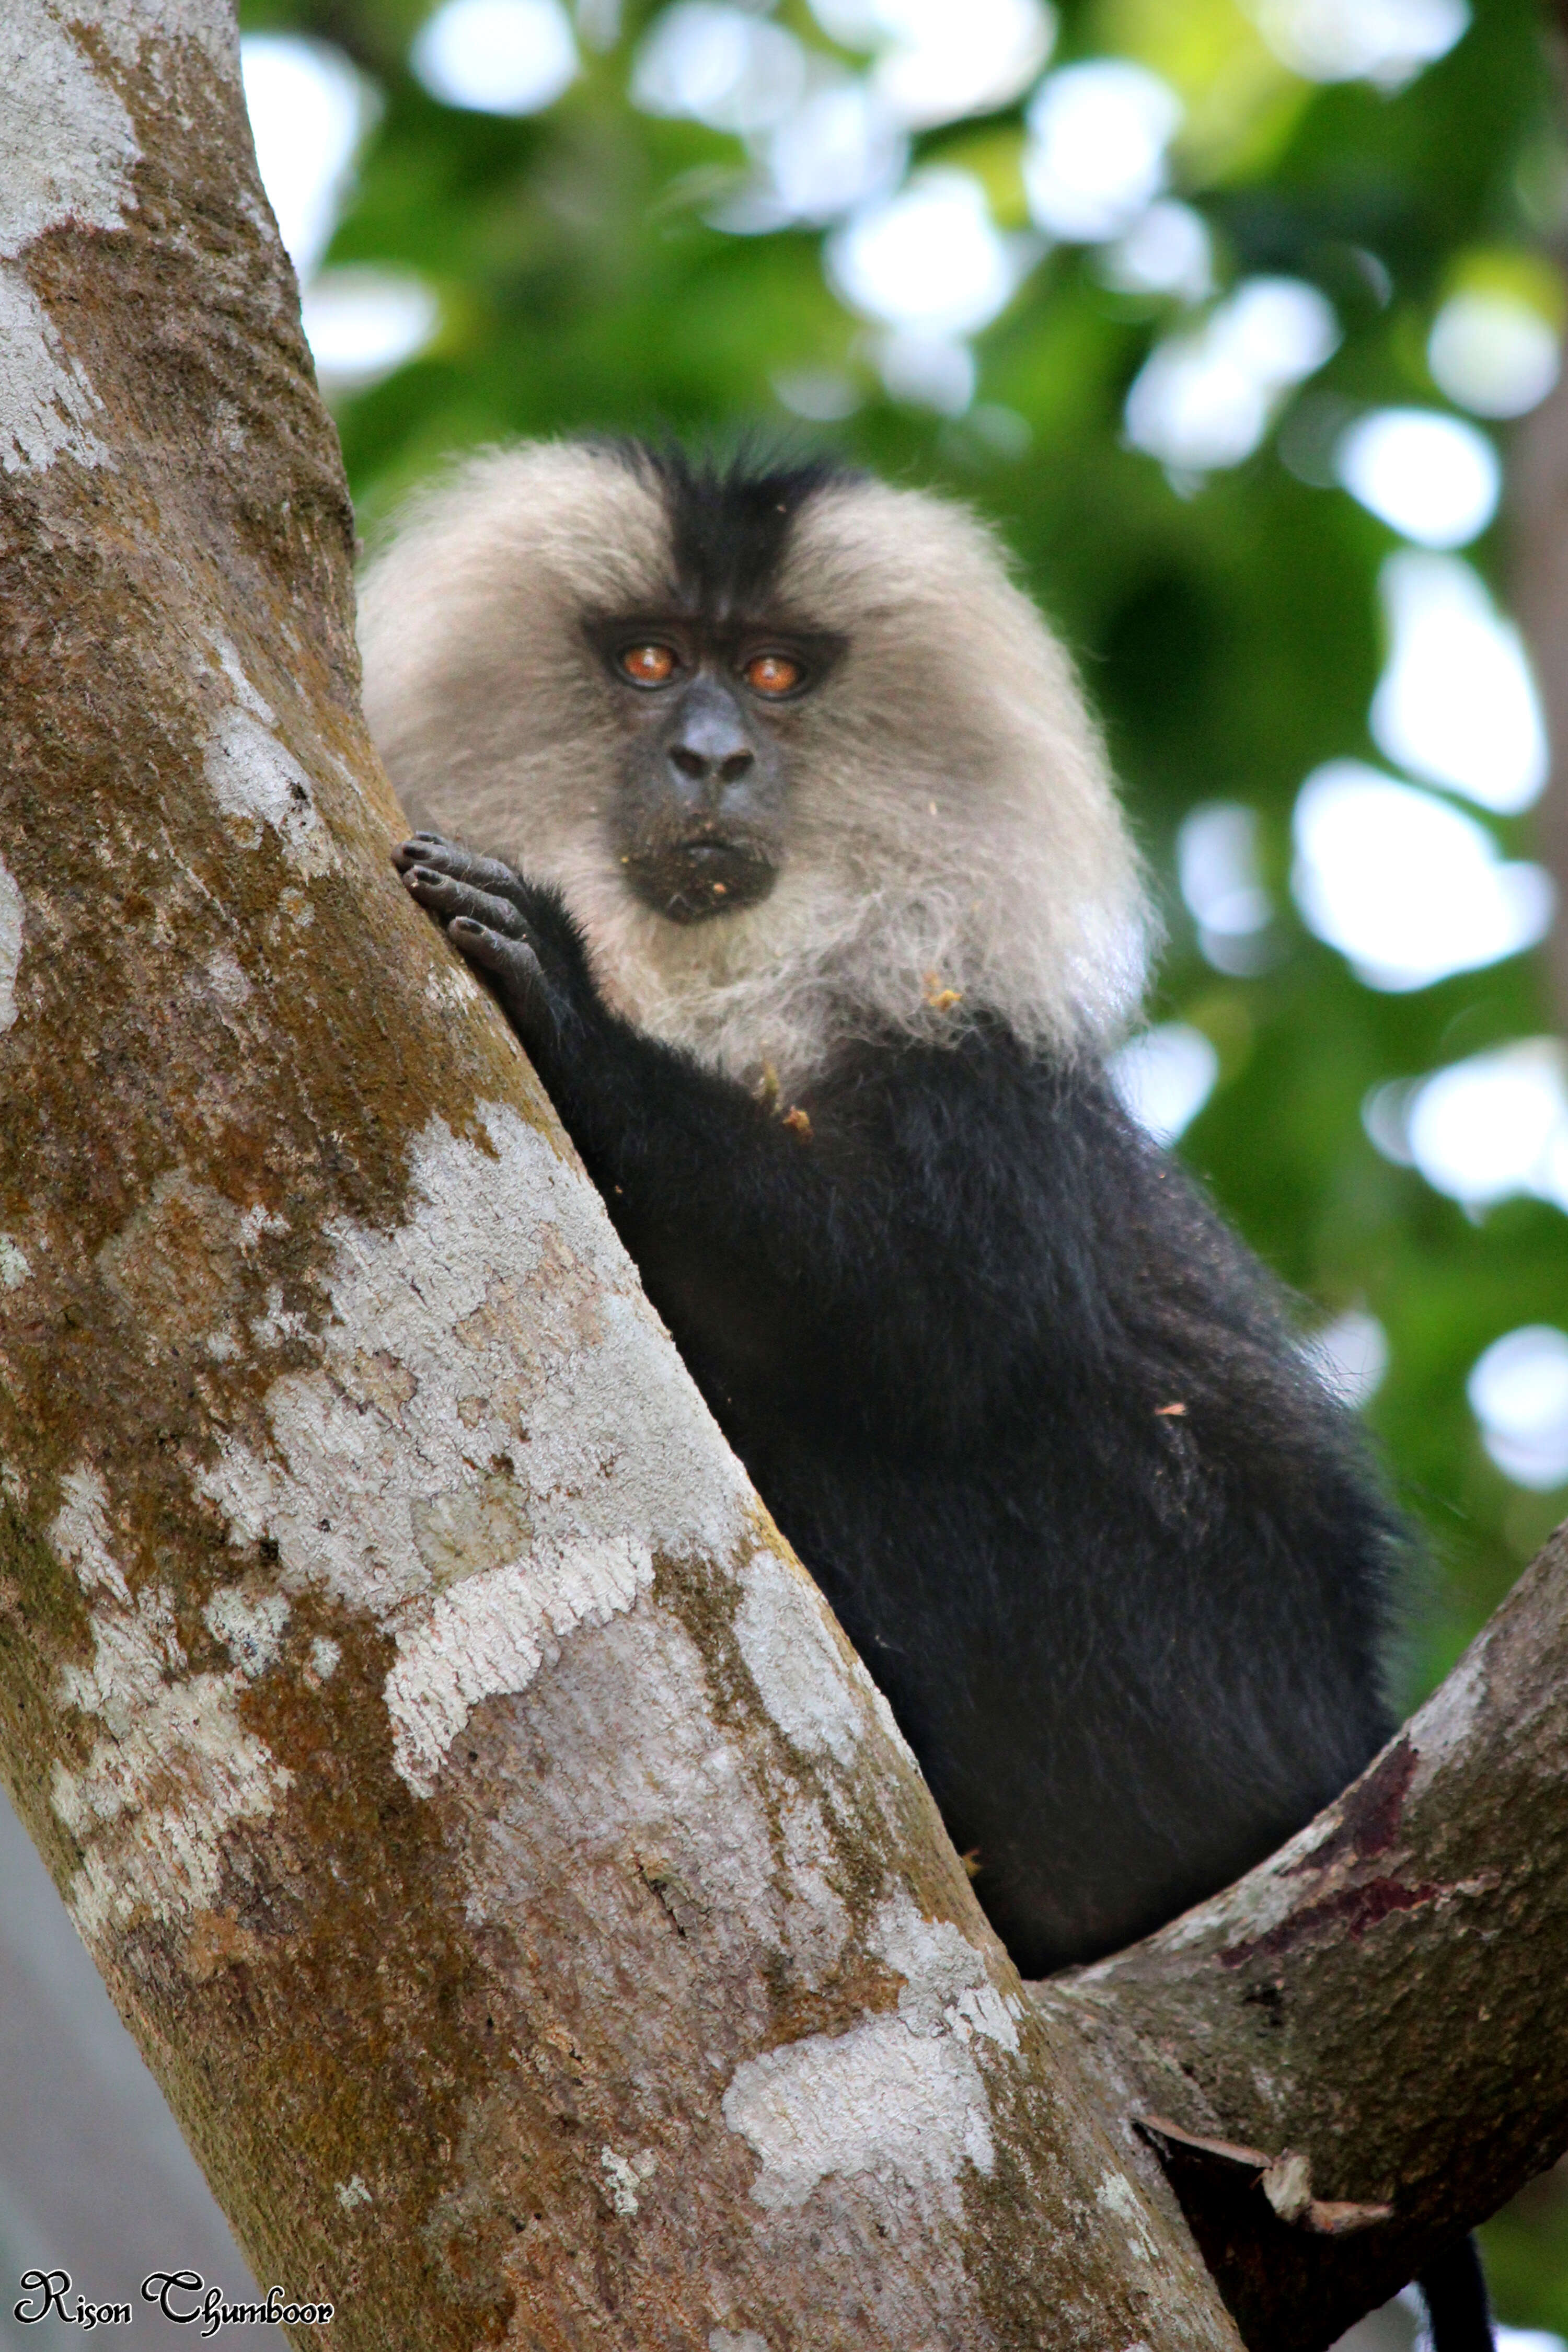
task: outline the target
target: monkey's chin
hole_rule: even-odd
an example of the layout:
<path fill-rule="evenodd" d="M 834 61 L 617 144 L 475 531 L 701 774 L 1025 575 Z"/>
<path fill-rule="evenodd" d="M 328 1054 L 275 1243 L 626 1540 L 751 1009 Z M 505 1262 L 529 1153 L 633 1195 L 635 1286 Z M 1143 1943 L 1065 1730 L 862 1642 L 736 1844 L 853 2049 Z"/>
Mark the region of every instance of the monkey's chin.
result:
<path fill-rule="evenodd" d="M 691 926 L 756 905 L 770 896 L 777 878 L 777 866 L 755 846 L 721 839 L 705 838 L 630 854 L 624 861 L 624 870 L 634 892 L 644 904 L 679 926 Z"/>

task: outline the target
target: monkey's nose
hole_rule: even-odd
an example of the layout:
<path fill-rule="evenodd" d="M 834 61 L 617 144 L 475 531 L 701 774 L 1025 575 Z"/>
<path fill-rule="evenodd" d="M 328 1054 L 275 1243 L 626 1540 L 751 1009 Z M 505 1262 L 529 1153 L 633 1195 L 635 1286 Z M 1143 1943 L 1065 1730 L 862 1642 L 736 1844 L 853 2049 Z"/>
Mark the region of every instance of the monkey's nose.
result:
<path fill-rule="evenodd" d="M 687 794 L 694 785 L 704 801 L 717 803 L 726 791 L 744 782 L 757 763 L 755 750 L 744 716 L 732 697 L 717 680 L 698 678 L 685 695 L 666 741 L 667 759 L 678 793 Z"/>
<path fill-rule="evenodd" d="M 726 751 L 716 751 L 699 749 L 689 741 L 680 741 L 670 747 L 669 758 L 680 773 L 693 782 L 705 783 L 713 781 L 727 784 L 738 782 L 746 775 L 755 763 L 754 754 L 749 747 L 743 746 Z"/>

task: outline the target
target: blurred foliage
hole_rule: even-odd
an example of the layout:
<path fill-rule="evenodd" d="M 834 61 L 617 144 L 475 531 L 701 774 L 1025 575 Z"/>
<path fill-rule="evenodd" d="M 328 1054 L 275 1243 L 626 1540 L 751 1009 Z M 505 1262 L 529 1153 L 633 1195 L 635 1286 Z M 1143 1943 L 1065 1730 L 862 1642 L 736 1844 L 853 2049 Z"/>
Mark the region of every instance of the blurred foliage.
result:
<path fill-rule="evenodd" d="M 510 121 L 438 105 L 405 68 L 420 0 L 250 0 L 248 27 L 301 30 L 339 44 L 380 85 L 385 102 L 329 257 L 413 267 L 440 292 L 444 326 L 424 357 L 339 407 L 343 446 L 366 532 L 447 453 L 489 440 L 593 427 L 674 430 L 701 442 L 755 426 L 970 499 L 996 521 L 1086 670 L 1165 904 L 1171 931 L 1152 1010 L 1204 1029 L 1221 1053 L 1222 1080 L 1182 1147 L 1252 1241 L 1320 1316 L 1364 1305 L 1388 1329 L 1393 1367 L 1368 1412 L 1405 1501 L 1429 1532 L 1431 1564 L 1410 1623 L 1403 1696 L 1413 1701 L 1449 1666 L 1566 1507 L 1568 1495 L 1527 1495 L 1489 1465 L 1465 1401 L 1465 1375 L 1484 1346 L 1520 1323 L 1568 1320 L 1568 1216 L 1522 1199 L 1475 1219 L 1373 1150 L 1360 1115 L 1368 1088 L 1554 1025 L 1542 961 L 1523 957 L 1403 995 L 1369 990 L 1289 911 L 1289 814 L 1304 773 L 1336 755 L 1376 759 L 1366 716 L 1384 651 L 1375 575 L 1394 537 L 1325 479 L 1322 451 L 1352 405 L 1442 402 L 1426 370 L 1426 332 L 1442 295 L 1490 268 L 1539 273 L 1563 216 L 1563 140 L 1534 0 L 1483 0 L 1459 45 L 1394 97 L 1358 82 L 1320 88 L 1287 73 L 1231 0 L 1099 0 L 1066 8 L 1053 63 L 1109 52 L 1141 58 L 1173 79 L 1188 103 L 1175 182 L 1213 229 L 1221 285 L 1248 271 L 1289 271 L 1328 293 L 1345 330 L 1340 351 L 1295 402 L 1281 441 L 1203 484 L 1175 484 L 1121 436 L 1122 397 L 1173 303 L 1107 290 L 1089 249 L 1049 252 L 980 343 L 977 404 L 955 420 L 888 400 L 869 359 L 867 330 L 828 291 L 817 232 L 728 235 L 709 218 L 744 177 L 738 140 L 633 110 L 626 75 L 646 6 L 546 114 Z M 1194 803 L 1237 797 L 1261 813 L 1270 883 L 1285 909 L 1279 961 L 1255 978 L 1226 978 L 1205 962 L 1171 878 L 1174 828 Z M 1568 2332 L 1568 2191 L 1547 2181 L 1497 2222 L 1488 2242 L 1505 2316 Z M 1003 227 L 1024 224 L 1018 110 L 925 133 L 916 159 L 959 162 L 981 178 Z M 775 383 L 824 373 L 848 380 L 861 404 L 843 422 L 807 428 L 781 406 Z M 1506 551 L 1500 524 L 1470 553 L 1500 592 Z M 800 0 L 783 0 L 779 20 L 829 48 Z M 1507 854 L 1529 855 L 1529 820 L 1497 821 Z"/>

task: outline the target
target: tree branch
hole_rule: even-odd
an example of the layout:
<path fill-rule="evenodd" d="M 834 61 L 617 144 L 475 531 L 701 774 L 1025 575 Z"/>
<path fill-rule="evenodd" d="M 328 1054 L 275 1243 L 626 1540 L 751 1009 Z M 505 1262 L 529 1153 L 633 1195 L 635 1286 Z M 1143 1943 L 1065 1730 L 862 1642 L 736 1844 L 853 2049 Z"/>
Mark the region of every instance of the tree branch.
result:
<path fill-rule="evenodd" d="M 1568 1529 L 1554 1538 L 1445 1685 L 1336 1804 L 1248 1877 L 1130 1951 L 1036 1990 L 1043 2011 L 1091 2043 L 1107 2109 L 1177 2126 L 1146 2131 L 1250 2346 L 1310 2352 L 1399 2288 L 1436 2248 L 1493 2211 L 1568 2146 Z M 1228 2156 L 1182 2136 L 1245 2144 Z M 1289 2152 L 1304 2160 L 1287 2179 L 1278 2168 Z M 1314 2213 L 1308 2198 L 1354 2209 Z"/>

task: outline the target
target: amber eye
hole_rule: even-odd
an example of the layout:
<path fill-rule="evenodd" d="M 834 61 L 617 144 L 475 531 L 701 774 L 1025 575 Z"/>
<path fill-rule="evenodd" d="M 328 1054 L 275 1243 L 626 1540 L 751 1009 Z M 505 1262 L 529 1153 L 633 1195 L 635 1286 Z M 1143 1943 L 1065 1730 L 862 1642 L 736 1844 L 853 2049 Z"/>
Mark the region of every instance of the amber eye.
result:
<path fill-rule="evenodd" d="M 634 682 L 643 686 L 658 686 L 669 681 L 677 667 L 677 656 L 668 646 L 655 642 L 630 646 L 618 655 L 619 665 L 624 674 Z"/>
<path fill-rule="evenodd" d="M 788 657 L 776 654 L 763 654 L 754 657 L 744 667 L 743 677 L 755 692 L 766 696 L 781 696 L 790 693 L 801 683 L 803 673 L 801 666 Z"/>

